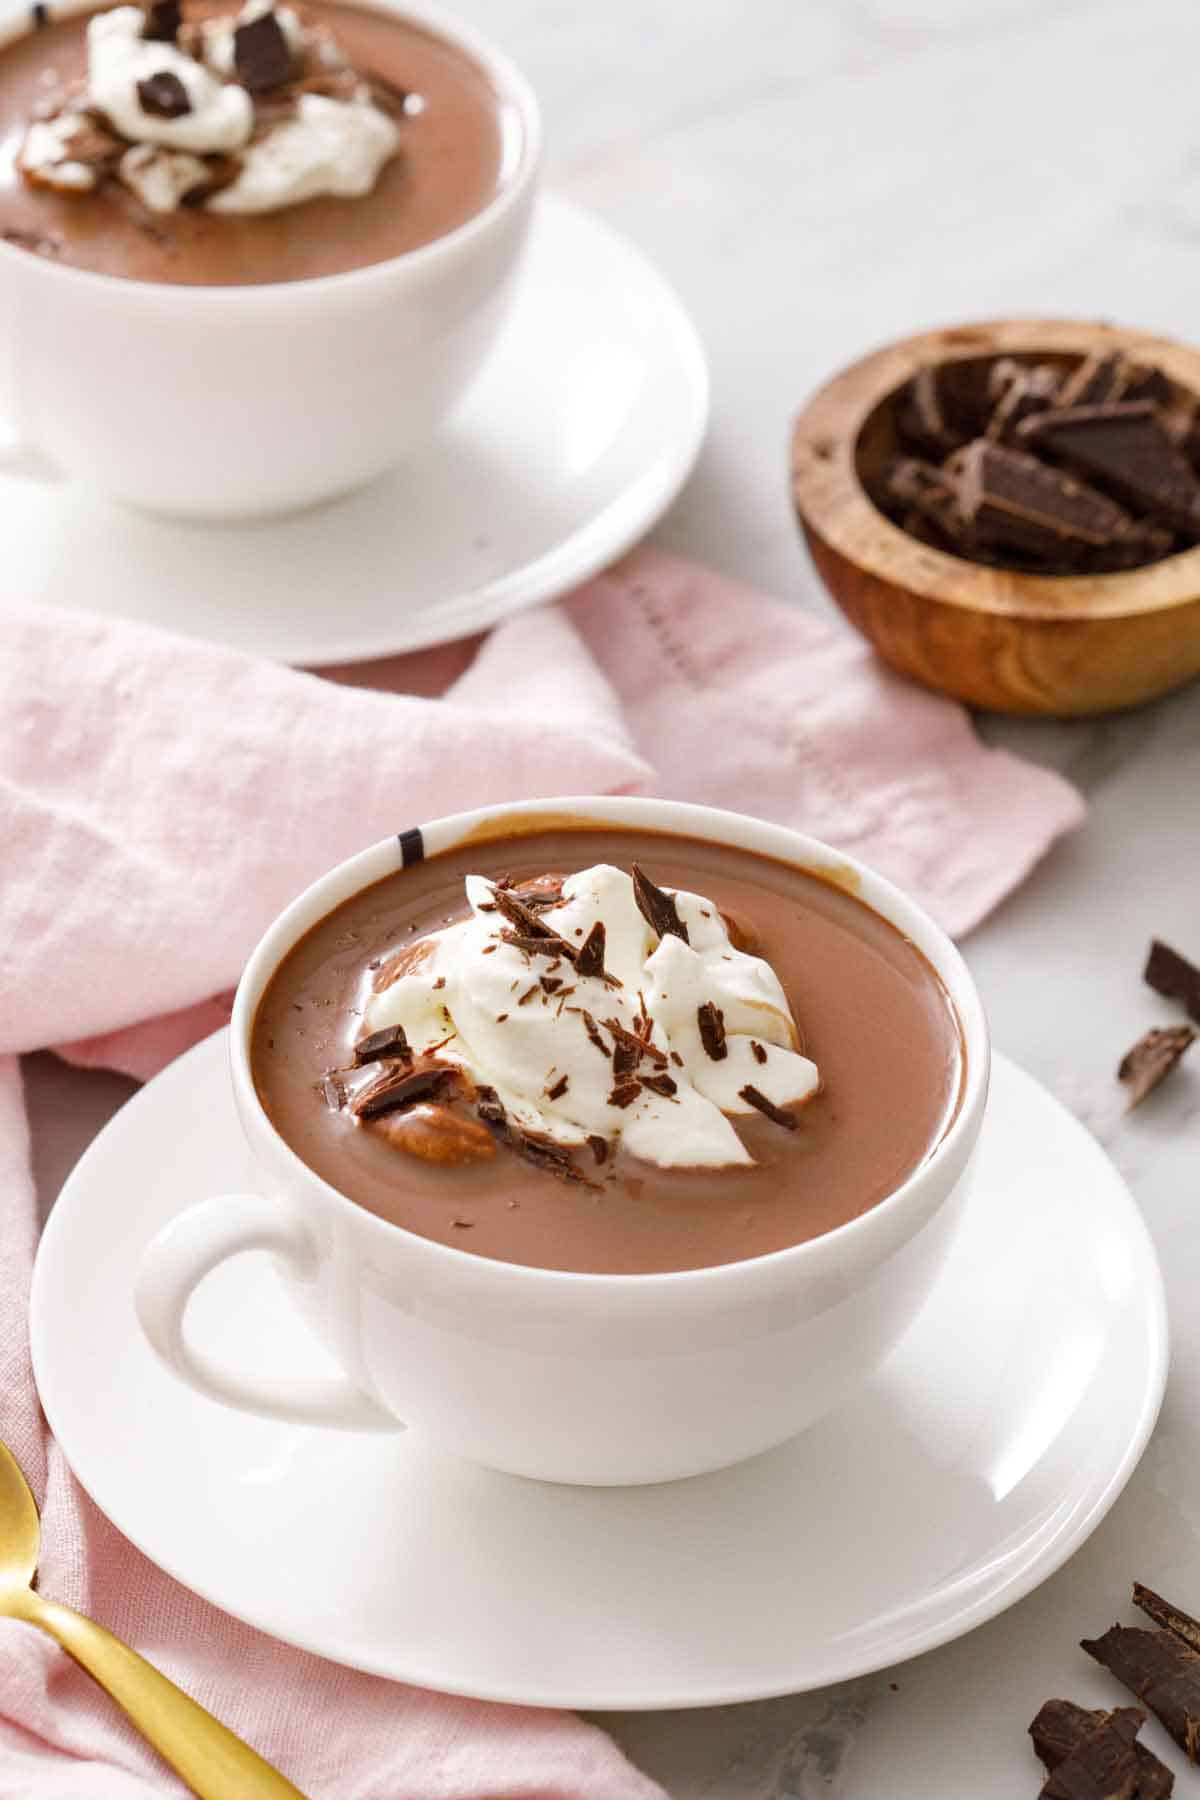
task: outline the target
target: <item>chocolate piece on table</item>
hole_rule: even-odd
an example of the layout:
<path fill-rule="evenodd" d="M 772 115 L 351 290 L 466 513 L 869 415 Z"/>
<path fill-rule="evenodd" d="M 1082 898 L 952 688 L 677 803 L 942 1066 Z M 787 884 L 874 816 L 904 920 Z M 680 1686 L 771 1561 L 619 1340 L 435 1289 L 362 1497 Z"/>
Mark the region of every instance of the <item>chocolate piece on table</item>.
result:
<path fill-rule="evenodd" d="M 161 70 L 138 81 L 136 90 L 140 106 L 147 115 L 169 119 L 183 117 L 192 110 L 190 98 L 184 85 L 178 76 L 169 71 Z"/>
<path fill-rule="evenodd" d="M 181 23 L 181 11 L 180 0 L 150 0 L 144 9 L 143 40 L 174 43 L 177 38 Z"/>
<path fill-rule="evenodd" d="M 249 22 L 236 27 L 233 38 L 234 69 L 239 80 L 251 93 L 257 93 L 286 84 L 294 73 L 292 49 L 274 11 L 267 11 Z"/>
<path fill-rule="evenodd" d="M 954 454 L 945 469 L 955 486 L 958 508 L 979 544 L 1007 551 L 1042 557 L 1060 556 L 1073 545 L 1102 547 L 1128 530 L 1132 522 L 1126 513 L 1109 498 L 1027 454 L 979 439 Z"/>
<path fill-rule="evenodd" d="M 1129 1095 L 1128 1106 L 1131 1111 L 1171 1072 L 1196 1038 L 1197 1032 L 1192 1026 L 1183 1025 L 1149 1030 L 1124 1056 L 1117 1069 L 1117 1079 L 1128 1088 Z"/>
<path fill-rule="evenodd" d="M 1193 1763 L 1200 1759 L 1200 1655 L 1170 1631 L 1114 1625 L 1097 1640 L 1084 1640 L 1081 1647 L 1129 1688 L 1157 1717 Z"/>
<path fill-rule="evenodd" d="M 1127 404 L 1054 410 L 1028 417 L 1018 429 L 1017 438 L 1028 449 L 1048 453 L 1104 486 L 1135 510 L 1185 533 L 1191 538 L 1200 538 L 1200 481 L 1166 429 L 1155 407 L 1146 401 Z"/>
<path fill-rule="evenodd" d="M 1081 1748 L 1095 1730 L 1111 1721 L 1113 1714 L 1103 1709 L 1090 1710 L 1064 1699 L 1051 1699 L 1045 1703 L 1029 1727 L 1035 1752 L 1050 1774 Z M 1167 1800 L 1174 1788 L 1174 1774 L 1143 1744 L 1134 1745 L 1136 1774 L 1131 1800 Z"/>
<path fill-rule="evenodd" d="M 1135 1581 L 1132 1590 L 1133 1603 L 1161 1627 L 1170 1631 L 1193 1649 L 1200 1652 L 1200 1621 L 1172 1605 L 1156 1593 Z"/>
<path fill-rule="evenodd" d="M 1136 1800 L 1140 1776 L 1135 1739 L 1146 1715 L 1136 1708 L 1120 1708 L 1104 1716 L 1077 1747 L 1049 1775 L 1040 1792 L 1040 1800 Z"/>
<path fill-rule="evenodd" d="M 1200 969 L 1185 957 L 1158 939 L 1153 939 L 1142 979 L 1162 996 L 1180 1001 L 1191 1018 L 1200 1025 Z"/>

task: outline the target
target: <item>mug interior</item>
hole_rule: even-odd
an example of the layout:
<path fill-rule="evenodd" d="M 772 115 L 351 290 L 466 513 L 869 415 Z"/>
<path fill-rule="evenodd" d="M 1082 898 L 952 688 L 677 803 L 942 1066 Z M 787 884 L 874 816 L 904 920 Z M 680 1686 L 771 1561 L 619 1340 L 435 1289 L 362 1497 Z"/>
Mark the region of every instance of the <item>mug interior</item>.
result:
<path fill-rule="evenodd" d="M 920 951 L 944 986 L 954 1010 L 962 1040 L 963 1068 L 957 1107 L 939 1139 L 904 1182 L 857 1217 L 813 1239 L 742 1261 L 689 1270 L 628 1274 L 575 1272 L 504 1263 L 516 1274 L 538 1279 L 605 1285 L 695 1282 L 734 1277 L 735 1272 L 819 1253 L 821 1246 L 878 1228 L 877 1222 L 952 1161 L 964 1162 L 977 1133 L 986 1097 L 989 1066 L 988 1030 L 982 1004 L 963 959 L 945 932 L 898 888 L 857 861 L 806 835 L 743 815 L 689 804 L 648 799 L 563 798 L 484 808 L 408 829 L 354 856 L 319 878 L 280 914 L 251 955 L 236 992 L 231 1021 L 231 1068 L 244 1122 L 248 1116 L 290 1168 L 383 1233 L 412 1235 L 405 1227 L 365 1211 L 308 1167 L 277 1131 L 261 1105 L 251 1071 L 250 1042 L 257 1007 L 274 973 L 295 944 L 332 911 L 363 889 L 414 864 L 474 844 L 482 846 L 552 829 L 580 832 L 619 829 L 647 830 L 661 836 L 706 839 L 792 866 L 844 890 L 900 931 Z M 469 1251 L 423 1239 L 430 1249 L 461 1262 L 478 1260 Z"/>

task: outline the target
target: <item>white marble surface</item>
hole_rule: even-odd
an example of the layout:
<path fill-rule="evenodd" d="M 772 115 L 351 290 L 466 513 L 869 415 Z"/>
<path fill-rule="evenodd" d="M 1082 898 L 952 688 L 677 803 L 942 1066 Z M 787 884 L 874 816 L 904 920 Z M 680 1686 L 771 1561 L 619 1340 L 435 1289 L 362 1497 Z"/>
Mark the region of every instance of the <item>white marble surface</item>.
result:
<path fill-rule="evenodd" d="M 786 432 L 796 402 L 841 361 L 900 332 L 966 317 L 1049 312 L 1101 316 L 1197 338 L 1200 295 L 1200 11 L 1185 0 L 667 0 L 620 0 L 572 8 L 537 0 L 459 0 L 459 9 L 506 42 L 540 87 L 548 117 L 551 180 L 639 241 L 677 284 L 710 347 L 716 396 L 712 435 L 695 478 L 659 534 L 663 542 L 814 608 L 828 605 L 797 544 L 786 495 Z M 1067 772 L 1089 795 L 1089 820 L 966 945 L 1002 1047 L 1043 1080 L 1098 1132 L 1135 1191 L 1162 1254 L 1171 1307 L 1175 1356 L 1165 1413 L 1140 1471 L 1092 1542 L 1035 1596 L 965 1641 L 839 1691 L 708 1712 L 621 1717 L 607 1721 L 634 1758 L 680 1800 L 924 1800 L 940 1795 L 992 1800 L 1036 1793 L 1040 1774 L 1023 1733 L 1039 1702 L 1051 1692 L 1112 1705 L 1115 1689 L 1074 1646 L 1081 1633 L 1123 1615 L 1132 1575 L 1200 1606 L 1200 1066 L 1184 1070 L 1136 1116 L 1123 1118 L 1111 1075 L 1118 1054 L 1143 1028 L 1170 1015 L 1138 980 L 1147 940 L 1155 932 L 1200 956 L 1200 687 L 1134 715 L 1072 726 L 982 721 L 986 736 Z M 67 1076 L 46 1057 L 29 1061 L 42 1187 L 48 1201 L 82 1145 L 128 1089 L 114 1078 Z M 1183 1763 L 1153 1723 L 1146 1738 L 1182 1771 Z"/>

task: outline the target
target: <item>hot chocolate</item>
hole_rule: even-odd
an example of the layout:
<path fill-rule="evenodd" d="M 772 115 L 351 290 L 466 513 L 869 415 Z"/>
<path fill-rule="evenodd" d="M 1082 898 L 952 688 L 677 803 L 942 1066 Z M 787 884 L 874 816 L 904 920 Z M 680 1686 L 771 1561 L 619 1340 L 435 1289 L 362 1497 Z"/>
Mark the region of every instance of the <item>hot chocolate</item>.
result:
<path fill-rule="evenodd" d="M 960 1029 L 942 983 L 914 945 L 855 897 L 827 880 L 736 848 L 633 830 L 559 830 L 454 850 L 375 884 L 337 908 L 292 949 L 268 984 L 254 1021 L 250 1059 L 260 1099 L 275 1128 L 308 1165 L 354 1202 L 416 1233 L 487 1257 L 541 1267 L 604 1273 L 657 1273 L 733 1262 L 797 1244 L 855 1218 L 891 1193 L 930 1154 L 955 1113 L 964 1072 Z"/>
<path fill-rule="evenodd" d="M 11 243 L 78 268 L 147 281 L 210 285 L 282 282 L 349 271 L 401 255 L 448 233 L 488 206 L 503 180 L 519 128 L 481 66 L 435 33 L 386 10 L 319 0 L 296 7 L 259 0 L 240 6 L 195 0 L 181 12 L 174 0 L 52 20 L 39 4 L 35 27 L 0 51 L 0 234 Z"/>

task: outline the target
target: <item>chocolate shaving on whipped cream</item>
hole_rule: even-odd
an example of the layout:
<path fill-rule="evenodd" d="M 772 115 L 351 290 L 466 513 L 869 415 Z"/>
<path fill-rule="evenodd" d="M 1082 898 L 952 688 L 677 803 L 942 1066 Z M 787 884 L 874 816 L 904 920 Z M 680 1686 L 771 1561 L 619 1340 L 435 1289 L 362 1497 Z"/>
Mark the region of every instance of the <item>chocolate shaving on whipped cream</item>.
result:
<path fill-rule="evenodd" d="M 350 69 L 327 30 L 307 27 L 288 6 L 249 0 L 239 13 L 186 21 L 171 0 L 155 0 L 147 7 L 121 5 L 93 15 L 87 26 L 87 73 L 82 83 L 31 118 L 15 162 L 25 180 L 67 194 L 93 192 L 107 182 L 119 182 L 156 214 L 200 205 L 213 212 L 250 214 L 278 210 L 321 195 L 352 197 L 369 193 L 385 163 L 398 152 L 404 106 L 375 104 L 377 78 Z"/>

